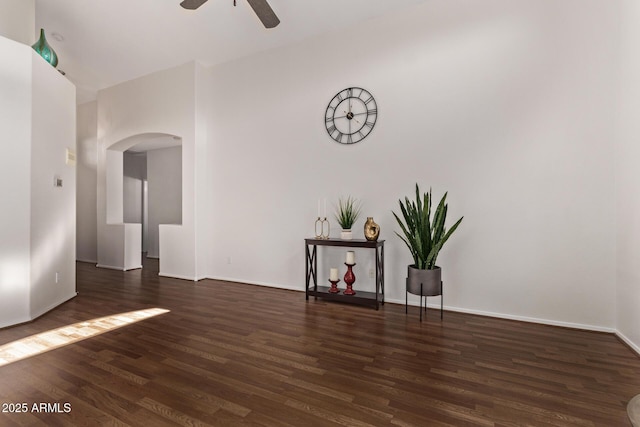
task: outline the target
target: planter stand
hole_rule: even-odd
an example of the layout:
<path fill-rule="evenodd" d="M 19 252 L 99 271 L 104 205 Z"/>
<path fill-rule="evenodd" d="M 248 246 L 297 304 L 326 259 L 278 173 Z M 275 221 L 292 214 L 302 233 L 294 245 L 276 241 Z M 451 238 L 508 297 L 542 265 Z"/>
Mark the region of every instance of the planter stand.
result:
<path fill-rule="evenodd" d="M 424 296 L 424 306 L 425 318 L 426 320 L 427 300 L 427 295 L 423 295 L 423 285 L 421 282 L 420 287 L 420 309 L 419 307 L 420 313 L 420 321 L 422 321 L 422 302 Z M 407 278 L 406 282 L 405 295 L 406 300 L 405 301 L 405 313 L 408 314 L 408 307 L 409 281 Z M 440 309 L 441 321 L 443 318 L 443 283 L 444 282 L 440 281 L 440 292 L 439 296 L 441 297 L 441 305 Z"/>

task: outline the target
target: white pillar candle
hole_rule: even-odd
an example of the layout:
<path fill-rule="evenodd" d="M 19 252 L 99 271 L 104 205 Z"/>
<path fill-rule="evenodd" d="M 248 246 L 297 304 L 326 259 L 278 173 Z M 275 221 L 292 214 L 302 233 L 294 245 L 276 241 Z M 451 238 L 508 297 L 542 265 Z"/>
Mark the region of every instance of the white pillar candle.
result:
<path fill-rule="evenodd" d="M 346 256 L 346 264 L 355 264 L 355 252 L 353 251 L 347 251 Z"/>
<path fill-rule="evenodd" d="M 331 268 L 330 271 L 330 280 L 333 281 L 338 281 L 338 269 L 336 268 Z"/>

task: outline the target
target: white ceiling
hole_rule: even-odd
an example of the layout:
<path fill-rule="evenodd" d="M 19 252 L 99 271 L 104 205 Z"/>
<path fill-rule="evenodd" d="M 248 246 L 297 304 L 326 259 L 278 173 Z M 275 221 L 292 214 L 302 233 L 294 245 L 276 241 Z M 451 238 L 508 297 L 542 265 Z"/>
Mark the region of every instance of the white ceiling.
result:
<path fill-rule="evenodd" d="M 303 39 L 344 28 L 355 23 L 396 11 L 429 0 L 268 0 L 281 22 L 277 28 L 266 30 L 245 0 L 237 0 L 237 7 L 233 8 L 233 0 L 210 0 L 194 12 L 179 7 L 180 0 L 36 0 L 36 29 L 44 28 L 49 42 L 59 56 L 59 69 L 63 70 L 78 89 L 78 104 L 94 99 L 96 91 L 140 76 L 195 60 L 210 66 L 269 49 L 293 43 Z M 53 32 L 62 35 L 64 39 L 60 42 L 53 37 Z M 336 50 L 345 49 L 346 45 L 336 46 Z"/>

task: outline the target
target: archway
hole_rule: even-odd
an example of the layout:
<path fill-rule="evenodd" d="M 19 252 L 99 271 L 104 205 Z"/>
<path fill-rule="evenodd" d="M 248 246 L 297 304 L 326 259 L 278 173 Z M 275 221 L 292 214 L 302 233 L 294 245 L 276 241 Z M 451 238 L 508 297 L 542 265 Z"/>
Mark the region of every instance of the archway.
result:
<path fill-rule="evenodd" d="M 160 133 L 146 133 L 125 138 L 109 146 L 106 153 L 106 210 L 107 227 L 112 230 L 108 234 L 109 250 L 113 251 L 116 260 L 122 259 L 122 270 L 141 269 L 143 252 L 147 252 L 150 257 L 159 258 L 161 241 L 159 228 L 168 224 L 181 226 L 182 219 L 182 140 L 179 136 Z"/>

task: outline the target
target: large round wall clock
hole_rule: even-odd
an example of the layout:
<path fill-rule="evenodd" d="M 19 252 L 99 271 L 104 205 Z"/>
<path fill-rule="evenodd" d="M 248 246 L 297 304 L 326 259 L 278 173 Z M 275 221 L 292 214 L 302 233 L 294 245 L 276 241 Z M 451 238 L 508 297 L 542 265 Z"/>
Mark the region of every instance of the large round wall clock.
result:
<path fill-rule="evenodd" d="M 376 122 L 378 111 L 376 102 L 371 93 L 364 89 L 356 87 L 351 87 L 343 90 L 333 97 L 326 110 L 325 117 L 325 123 L 328 134 L 336 141 L 343 144 L 351 144 L 356 143 L 364 139 L 372 130 Z"/>

